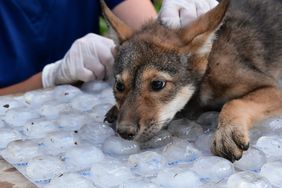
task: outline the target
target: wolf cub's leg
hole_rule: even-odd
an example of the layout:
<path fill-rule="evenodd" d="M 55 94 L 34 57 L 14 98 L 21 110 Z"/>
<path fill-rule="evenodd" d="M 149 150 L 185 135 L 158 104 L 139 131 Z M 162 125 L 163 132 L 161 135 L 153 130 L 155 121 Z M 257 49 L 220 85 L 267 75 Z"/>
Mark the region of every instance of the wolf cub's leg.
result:
<path fill-rule="evenodd" d="M 258 89 L 239 99 L 235 99 L 225 104 L 222 109 L 219 116 L 219 122 L 217 130 L 214 139 L 212 147 L 212 152 L 216 155 L 224 157 L 232 161 L 239 160 L 242 156 L 243 151 L 248 149 L 249 143 L 248 130 L 253 126 L 255 122 L 274 115 L 282 114 L 282 92 L 279 88 L 271 87 L 266 87 Z"/>
<path fill-rule="evenodd" d="M 105 121 L 109 123 L 113 123 L 117 120 L 118 114 L 118 108 L 115 106 L 114 106 L 106 113 L 104 121 L 105 123 Z"/>

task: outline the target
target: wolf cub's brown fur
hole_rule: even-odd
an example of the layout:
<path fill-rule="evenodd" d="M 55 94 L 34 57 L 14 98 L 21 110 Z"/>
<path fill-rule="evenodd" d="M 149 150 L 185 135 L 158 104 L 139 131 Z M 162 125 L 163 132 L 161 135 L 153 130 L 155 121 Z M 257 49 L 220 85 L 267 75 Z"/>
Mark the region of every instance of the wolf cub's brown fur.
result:
<path fill-rule="evenodd" d="M 148 140 L 173 119 L 177 112 L 192 117 L 206 110 L 220 110 L 218 128 L 215 134 L 212 149 L 213 153 L 226 158 L 232 161 L 240 159 L 243 151 L 248 149 L 249 145 L 248 131 L 256 122 L 264 118 L 282 113 L 282 92 L 278 85 L 278 80 L 281 76 L 282 68 L 282 5 L 278 0 L 248 0 L 242 1 L 241 7 L 236 9 L 229 5 L 229 0 L 222 0 L 219 5 L 189 25 L 179 29 L 169 29 L 158 20 L 149 22 L 139 31 L 134 31 L 110 12 L 105 5 L 102 6 L 104 14 L 112 28 L 116 31 L 118 38 L 118 45 L 116 49 L 114 71 L 115 82 L 114 89 L 116 104 L 105 118 L 110 121 L 117 120 L 117 131 L 122 137 L 142 142 Z"/>

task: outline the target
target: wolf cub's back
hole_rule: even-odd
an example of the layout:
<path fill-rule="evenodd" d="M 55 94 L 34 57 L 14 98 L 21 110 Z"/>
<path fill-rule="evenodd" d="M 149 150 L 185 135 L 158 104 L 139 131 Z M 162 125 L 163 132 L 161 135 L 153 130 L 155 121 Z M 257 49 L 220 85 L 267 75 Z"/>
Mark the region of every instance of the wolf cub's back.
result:
<path fill-rule="evenodd" d="M 231 4 L 230 8 L 225 17 L 225 22 L 217 32 L 218 40 L 215 41 L 213 49 L 218 53 L 227 53 L 236 56 L 234 59 L 237 63 L 243 64 L 246 69 L 252 69 L 252 70 L 266 73 L 276 78 L 281 75 L 282 67 L 282 0 L 244 0 L 242 1 L 235 1 Z"/>

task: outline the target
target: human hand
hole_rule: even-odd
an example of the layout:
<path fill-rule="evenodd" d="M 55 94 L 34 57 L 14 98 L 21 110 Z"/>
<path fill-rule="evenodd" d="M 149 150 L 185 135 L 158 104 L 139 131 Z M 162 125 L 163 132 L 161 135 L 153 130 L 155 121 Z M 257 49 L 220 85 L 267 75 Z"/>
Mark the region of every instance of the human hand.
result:
<path fill-rule="evenodd" d="M 205 13 L 216 6 L 219 3 L 215 0 L 163 0 L 163 3 L 159 14 L 159 18 L 161 22 L 168 26 L 172 28 L 178 28 L 186 25 L 190 23 L 196 19 L 199 16 Z"/>
<path fill-rule="evenodd" d="M 69 50 L 64 57 L 64 58 L 54 63 L 45 66 L 42 72 L 42 83 L 44 88 L 50 87 L 54 86 L 58 84 L 67 84 L 72 83 L 78 81 L 82 81 L 86 82 L 92 80 L 100 80 L 107 79 L 111 76 L 114 59 L 112 54 L 112 50 L 115 46 L 114 42 L 107 38 L 94 34 L 87 34 L 87 35 L 79 39 L 74 42 Z"/>

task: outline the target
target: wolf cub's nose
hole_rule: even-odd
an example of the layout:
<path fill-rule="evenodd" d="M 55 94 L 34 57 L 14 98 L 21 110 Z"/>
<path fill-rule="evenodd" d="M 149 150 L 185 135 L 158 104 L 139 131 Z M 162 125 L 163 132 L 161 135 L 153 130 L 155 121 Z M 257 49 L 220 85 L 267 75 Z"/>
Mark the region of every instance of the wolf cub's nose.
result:
<path fill-rule="evenodd" d="M 128 140 L 133 140 L 135 135 L 135 134 L 124 132 L 118 132 L 121 137 Z"/>
<path fill-rule="evenodd" d="M 121 123 L 118 125 L 117 132 L 122 138 L 129 140 L 133 140 L 136 135 L 138 131 L 138 126 L 134 124 L 125 123 Z"/>

